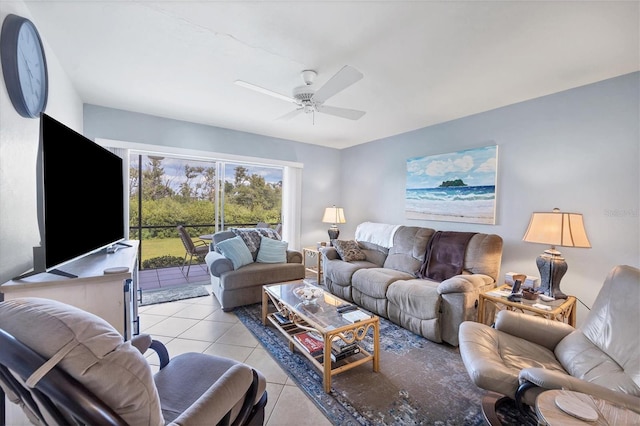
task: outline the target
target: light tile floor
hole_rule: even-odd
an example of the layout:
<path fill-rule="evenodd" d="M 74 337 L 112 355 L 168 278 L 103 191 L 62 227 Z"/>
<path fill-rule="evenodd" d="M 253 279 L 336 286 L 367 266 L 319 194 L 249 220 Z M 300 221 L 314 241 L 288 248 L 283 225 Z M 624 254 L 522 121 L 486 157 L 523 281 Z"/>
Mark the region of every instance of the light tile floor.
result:
<path fill-rule="evenodd" d="M 168 303 L 139 307 L 141 332 L 150 334 L 154 339 L 161 341 L 166 345 L 170 356 L 186 352 L 199 352 L 228 357 L 245 363 L 261 371 L 267 380 L 268 401 L 265 412 L 265 426 L 305 425 L 321 426 L 332 424 L 295 383 L 288 376 L 251 333 L 238 319 L 235 314 L 223 312 L 214 296 L 203 297 Z M 148 351 L 147 358 L 153 369 L 157 371 L 158 361 L 153 351 Z"/>

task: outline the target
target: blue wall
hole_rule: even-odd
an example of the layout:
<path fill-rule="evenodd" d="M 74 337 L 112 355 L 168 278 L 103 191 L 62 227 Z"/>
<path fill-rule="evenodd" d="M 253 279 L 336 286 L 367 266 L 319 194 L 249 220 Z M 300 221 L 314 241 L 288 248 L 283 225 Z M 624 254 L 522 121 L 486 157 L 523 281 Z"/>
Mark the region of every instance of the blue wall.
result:
<path fill-rule="evenodd" d="M 84 106 L 84 133 L 91 138 L 104 138 L 298 162 L 303 163 L 302 246 L 326 239 L 326 225 L 319 221 L 325 205 L 338 204 L 345 208 L 347 223 L 341 226 L 341 238 L 352 238 L 357 224 L 366 221 L 423 226 L 444 230 L 464 230 L 499 234 L 505 239 L 502 274 L 513 271 L 536 275 L 535 257 L 549 247 L 521 242 L 532 211 L 550 211 L 555 207 L 568 211 L 583 213 L 592 249 L 560 248 L 570 267 L 562 282 L 563 292 L 576 295 L 590 307 L 610 269 L 617 264 L 640 266 L 640 128 L 640 72 L 623 76 L 341 150 L 335 149 L 89 105 Z M 406 158 L 458 151 L 492 144 L 498 145 L 497 219 L 495 225 L 408 220 L 404 213 Z M 579 305 L 578 321 L 587 311 Z"/>
<path fill-rule="evenodd" d="M 437 229 L 474 231 L 500 234 L 505 242 L 501 274 L 512 271 L 538 275 L 535 259 L 547 246 L 521 242 L 533 211 L 551 211 L 554 207 L 583 214 L 592 249 L 560 248 L 568 264 L 568 271 L 562 282 L 563 291 L 579 297 L 590 306 L 610 269 L 617 264 L 640 265 L 640 108 L 640 73 L 634 73 L 593 84 L 346 149 L 341 152 L 343 178 L 342 204 L 352 220 L 343 226 L 345 235 L 353 234 L 357 223 L 367 220 L 431 227 Z M 483 225 L 411 220 L 404 218 L 404 195 L 407 158 L 457 151 L 492 144 L 498 145 L 497 225 Z M 579 307 L 579 318 L 587 311 Z"/>

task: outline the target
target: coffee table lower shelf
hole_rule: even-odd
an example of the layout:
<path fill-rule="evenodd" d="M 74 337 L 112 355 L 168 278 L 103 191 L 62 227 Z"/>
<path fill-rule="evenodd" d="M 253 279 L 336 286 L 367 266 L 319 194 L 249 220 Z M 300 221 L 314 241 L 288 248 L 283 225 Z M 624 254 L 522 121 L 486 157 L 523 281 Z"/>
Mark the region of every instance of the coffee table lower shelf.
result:
<path fill-rule="evenodd" d="M 262 317 L 264 325 L 271 324 L 286 337 L 289 343 L 289 348 L 292 352 L 296 349 L 312 363 L 323 375 L 323 388 L 326 393 L 330 393 L 332 376 L 354 368 L 371 361 L 373 372 L 379 372 L 379 320 L 377 316 L 337 328 L 326 330 L 312 325 L 297 313 L 290 310 L 286 314 L 294 318 L 290 324 L 283 325 L 275 317 L 275 312 L 269 313 L 269 300 L 271 296 L 264 292 L 263 296 Z M 313 331 L 322 336 L 324 348 L 331 348 L 331 342 L 335 339 L 341 339 L 349 343 L 362 341 L 371 329 L 373 333 L 373 354 L 367 351 L 359 344 L 360 352 L 335 362 L 331 361 L 331 350 L 326 350 L 322 353 L 314 356 L 295 339 L 293 335 L 306 331 Z M 279 302 L 272 300 L 277 307 Z"/>

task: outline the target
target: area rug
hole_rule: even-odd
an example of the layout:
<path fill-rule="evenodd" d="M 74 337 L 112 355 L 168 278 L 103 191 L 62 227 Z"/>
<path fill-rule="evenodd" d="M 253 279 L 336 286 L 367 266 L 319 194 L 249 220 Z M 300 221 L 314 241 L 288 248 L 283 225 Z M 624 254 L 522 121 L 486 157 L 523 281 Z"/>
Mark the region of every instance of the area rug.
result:
<path fill-rule="evenodd" d="M 398 326 L 385 319 L 380 318 L 380 372 L 374 373 L 370 362 L 332 377 L 332 391 L 327 394 L 323 390 L 321 373 L 304 356 L 289 350 L 288 342 L 275 328 L 262 325 L 260 303 L 234 309 L 235 313 L 285 371 L 312 400 L 334 425 L 485 425 L 481 409 L 481 401 L 484 391 L 476 387 L 471 381 L 462 362 L 458 349 L 447 345 L 433 343 Z M 505 425 L 535 425 L 533 420 L 521 417 L 513 405 L 507 405 L 499 414 Z M 368 338 L 364 342 L 365 350 L 372 351 L 372 339 Z"/>
<path fill-rule="evenodd" d="M 197 284 L 195 285 L 183 285 L 155 290 L 142 290 L 140 306 L 144 306 L 170 302 L 187 299 L 206 296 L 210 295 L 210 292 L 202 285 Z"/>

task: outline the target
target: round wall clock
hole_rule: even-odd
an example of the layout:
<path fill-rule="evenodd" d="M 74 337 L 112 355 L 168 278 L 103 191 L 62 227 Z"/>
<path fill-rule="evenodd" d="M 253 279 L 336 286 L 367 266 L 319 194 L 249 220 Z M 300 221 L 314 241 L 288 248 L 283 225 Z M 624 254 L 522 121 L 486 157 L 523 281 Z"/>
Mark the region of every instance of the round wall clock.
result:
<path fill-rule="evenodd" d="M 48 81 L 47 68 L 44 50 L 40 36 L 35 26 L 30 20 L 16 15 L 10 14 L 5 18 L 0 35 L 0 55 L 5 82 L 10 99 L 16 110 L 21 116 L 29 118 L 36 118 L 45 110 L 48 94 Z"/>

